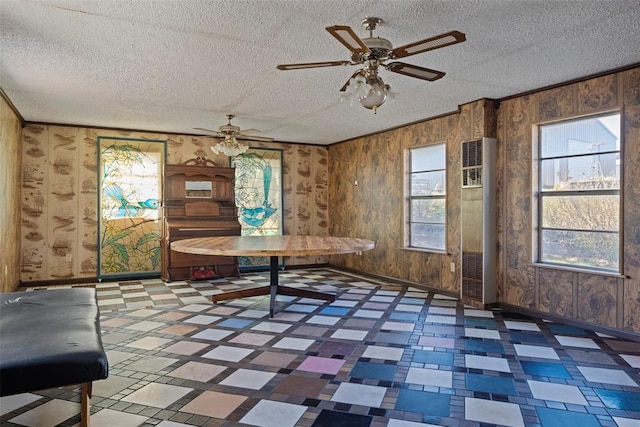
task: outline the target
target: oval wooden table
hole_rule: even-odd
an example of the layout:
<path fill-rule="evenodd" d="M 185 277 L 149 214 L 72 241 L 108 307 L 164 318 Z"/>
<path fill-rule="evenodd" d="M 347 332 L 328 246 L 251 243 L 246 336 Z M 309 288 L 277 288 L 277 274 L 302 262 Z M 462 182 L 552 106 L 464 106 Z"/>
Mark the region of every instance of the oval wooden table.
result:
<path fill-rule="evenodd" d="M 245 297 L 270 294 L 270 317 L 274 316 L 277 294 L 318 299 L 329 301 L 335 301 L 336 296 L 331 294 L 282 286 L 278 284 L 278 257 L 283 256 L 313 256 L 352 253 L 374 249 L 375 243 L 370 240 L 344 237 L 326 236 L 308 236 L 287 235 L 283 236 L 226 236 L 185 239 L 172 242 L 171 249 L 180 252 L 202 255 L 231 256 L 270 256 L 270 287 L 258 287 L 222 293 L 212 296 L 212 301 L 220 301 Z"/>

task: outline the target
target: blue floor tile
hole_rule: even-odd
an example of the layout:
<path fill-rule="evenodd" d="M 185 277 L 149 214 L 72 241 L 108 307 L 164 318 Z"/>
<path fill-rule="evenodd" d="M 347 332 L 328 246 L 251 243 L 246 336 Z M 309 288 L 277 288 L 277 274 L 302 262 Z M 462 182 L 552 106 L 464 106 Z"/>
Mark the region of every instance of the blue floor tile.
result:
<path fill-rule="evenodd" d="M 414 412 L 421 413 L 427 416 L 432 416 L 447 417 L 450 413 L 450 396 L 436 393 L 413 390 L 405 389 L 400 389 L 396 402 L 395 409 L 402 411 Z"/>
<path fill-rule="evenodd" d="M 465 350 L 475 352 L 481 352 L 499 354 L 504 354 L 504 348 L 502 344 L 498 342 L 492 341 L 485 341 L 477 339 L 470 339 L 465 341 Z"/>
<path fill-rule="evenodd" d="M 514 380 L 510 378 L 477 374 L 472 374 L 465 374 L 466 384 L 466 389 L 476 391 L 496 394 L 511 395 L 517 395 Z"/>
<path fill-rule="evenodd" d="M 217 324 L 216 326 L 218 326 L 230 328 L 234 328 L 238 329 L 247 327 L 255 321 L 251 320 L 236 319 L 230 318 L 232 319 L 227 319 Z"/>
<path fill-rule="evenodd" d="M 452 353 L 443 352 L 439 351 L 434 351 L 416 350 L 412 359 L 412 362 L 416 363 L 420 363 L 436 365 L 443 365 L 452 366 L 453 364 L 454 358 Z"/>
<path fill-rule="evenodd" d="M 590 334 L 583 329 L 568 325 L 553 323 L 547 325 L 548 329 L 555 334 L 578 335 L 586 336 Z"/>
<path fill-rule="evenodd" d="M 572 377 L 567 370 L 563 365 L 556 363 L 551 363 L 528 361 L 520 361 L 521 365 L 525 374 L 533 376 L 546 377 L 553 377 L 558 378 L 569 379 Z"/>
<path fill-rule="evenodd" d="M 595 416 L 591 414 L 573 412 L 564 410 L 537 407 L 536 411 L 540 420 L 541 427 L 600 427 L 601 425 Z"/>
<path fill-rule="evenodd" d="M 548 346 L 549 342 L 545 336 L 541 333 L 523 332 L 509 331 L 510 341 L 518 343 L 525 343 L 544 344 Z"/>
<path fill-rule="evenodd" d="M 365 378 L 382 380 L 387 381 L 393 381 L 396 371 L 396 366 L 378 363 L 362 362 L 357 362 L 350 372 L 350 376 L 357 378 Z"/>
<path fill-rule="evenodd" d="M 594 389 L 594 390 L 603 402 L 605 406 L 609 408 L 640 412 L 640 393 L 601 389 Z"/>
<path fill-rule="evenodd" d="M 344 316 L 351 310 L 350 308 L 336 307 L 324 307 L 320 312 L 320 314 L 327 315 Z"/>

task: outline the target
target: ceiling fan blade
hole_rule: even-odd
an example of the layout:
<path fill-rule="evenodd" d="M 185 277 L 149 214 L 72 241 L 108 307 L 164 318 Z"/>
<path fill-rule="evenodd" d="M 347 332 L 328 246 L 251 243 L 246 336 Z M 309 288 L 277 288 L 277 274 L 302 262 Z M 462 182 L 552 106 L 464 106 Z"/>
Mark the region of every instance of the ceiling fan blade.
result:
<path fill-rule="evenodd" d="M 340 92 L 345 92 L 348 87 L 352 79 L 356 77 L 358 75 L 362 73 L 362 70 L 360 69 L 353 73 L 352 75 L 343 86 L 340 90 Z"/>
<path fill-rule="evenodd" d="M 274 138 L 267 137 L 248 135 L 240 135 L 236 136 L 236 139 L 241 140 L 255 141 L 266 142 L 272 142 Z"/>
<path fill-rule="evenodd" d="M 453 31 L 445 33 L 433 37 L 395 48 L 390 52 L 390 58 L 401 58 L 436 49 L 462 42 L 466 40 L 466 35 L 458 31 Z"/>
<path fill-rule="evenodd" d="M 219 133 L 220 132 L 216 130 L 212 130 L 204 128 L 192 128 L 195 130 L 211 133 L 218 135 Z"/>
<path fill-rule="evenodd" d="M 247 129 L 238 131 L 238 135 L 247 135 L 251 134 L 260 133 L 260 131 L 252 128 L 253 129 Z"/>
<path fill-rule="evenodd" d="M 328 61 L 324 62 L 305 63 L 289 64 L 282 64 L 277 66 L 277 69 L 282 70 L 291 70 L 311 68 L 329 67 L 336 66 L 347 65 L 351 65 L 351 61 Z"/>
<path fill-rule="evenodd" d="M 365 45 L 363 41 L 358 37 L 350 27 L 346 26 L 331 26 L 326 28 L 326 30 L 353 53 L 361 54 L 365 54 L 370 52 L 369 48 Z"/>
<path fill-rule="evenodd" d="M 391 62 L 393 63 L 386 64 L 385 68 L 389 71 L 420 79 L 430 81 L 434 81 L 442 78 L 446 73 L 439 71 L 421 67 L 405 63 L 399 62 Z"/>

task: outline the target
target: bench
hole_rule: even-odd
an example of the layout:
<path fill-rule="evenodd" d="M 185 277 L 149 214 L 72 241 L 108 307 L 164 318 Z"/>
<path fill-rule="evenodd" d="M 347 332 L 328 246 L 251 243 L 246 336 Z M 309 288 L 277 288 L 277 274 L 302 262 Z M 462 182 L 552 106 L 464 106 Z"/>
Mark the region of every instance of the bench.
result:
<path fill-rule="evenodd" d="M 89 402 L 91 395 L 92 381 L 106 379 L 108 375 L 108 361 L 102 343 L 95 289 L 85 288 L 68 288 L 62 289 L 0 294 L 0 396 L 4 396 L 70 385 L 81 384 L 81 426 L 88 427 L 90 423 L 90 413 Z"/>

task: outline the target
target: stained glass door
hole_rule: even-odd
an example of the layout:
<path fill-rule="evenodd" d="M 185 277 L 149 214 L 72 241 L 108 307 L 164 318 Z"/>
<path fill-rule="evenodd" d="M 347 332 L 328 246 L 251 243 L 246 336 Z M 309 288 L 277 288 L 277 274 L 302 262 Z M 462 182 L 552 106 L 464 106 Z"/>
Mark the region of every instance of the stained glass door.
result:
<path fill-rule="evenodd" d="M 235 196 L 239 219 L 242 229 L 242 235 L 253 236 L 282 235 L 283 231 L 282 165 L 282 149 L 266 149 L 250 148 L 244 153 L 232 158 L 231 162 L 235 169 Z M 253 267 L 270 265 L 268 257 L 239 257 L 239 265 L 245 269 Z"/>
<path fill-rule="evenodd" d="M 152 275 L 160 272 L 160 257 L 162 174 L 162 167 L 165 160 L 165 141 L 128 139 L 107 137 L 98 137 L 99 161 L 98 181 L 100 190 L 98 195 L 99 219 L 98 278 L 123 276 Z"/>

